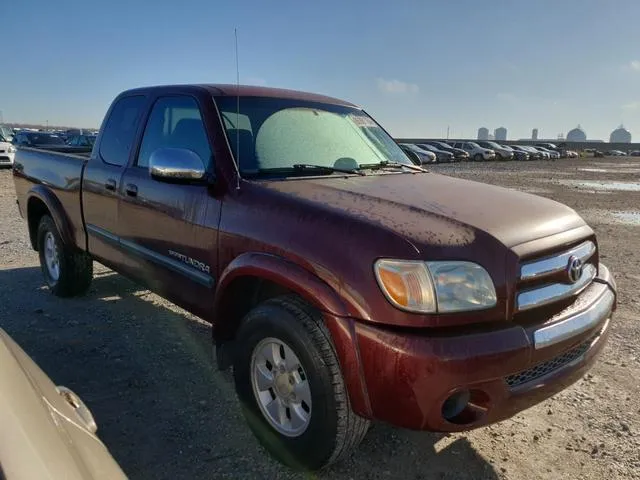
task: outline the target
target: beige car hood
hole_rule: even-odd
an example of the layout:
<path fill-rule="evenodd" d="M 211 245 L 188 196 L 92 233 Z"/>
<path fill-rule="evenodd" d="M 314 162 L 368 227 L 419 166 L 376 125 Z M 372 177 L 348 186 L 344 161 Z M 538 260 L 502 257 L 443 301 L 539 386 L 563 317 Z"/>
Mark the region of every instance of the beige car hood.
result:
<path fill-rule="evenodd" d="M 31 358 L 0 328 L 0 424 L 2 429 L 0 436 L 0 467 L 7 480 L 20 479 L 65 479 L 69 480 L 104 479 L 122 479 L 126 477 L 105 446 L 91 431 L 76 411 L 59 393 L 55 385 Z"/>

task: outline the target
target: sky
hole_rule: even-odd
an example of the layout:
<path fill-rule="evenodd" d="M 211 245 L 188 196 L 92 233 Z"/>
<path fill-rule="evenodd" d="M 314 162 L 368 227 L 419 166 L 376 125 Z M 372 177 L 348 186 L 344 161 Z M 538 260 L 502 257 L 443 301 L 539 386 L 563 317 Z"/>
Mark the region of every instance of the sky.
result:
<path fill-rule="evenodd" d="M 310 91 L 346 99 L 363 107 L 396 137 L 445 137 L 449 127 L 450 138 L 475 138 L 479 127 L 507 127 L 509 139 L 530 138 L 532 128 L 538 127 L 541 138 L 555 138 L 580 124 L 590 139 L 605 139 L 621 123 L 640 141 L 640 30 L 635 25 L 640 17 L 639 0 L 486 0 L 302 1 L 130 0 L 126 1 L 22 0 L 2 6 L 2 33 L 5 56 L 0 72 L 0 110 L 5 121 L 92 127 L 97 127 L 114 96 L 123 90 L 139 86 L 174 83 L 235 83 L 234 27 L 238 29 L 240 82 Z"/>

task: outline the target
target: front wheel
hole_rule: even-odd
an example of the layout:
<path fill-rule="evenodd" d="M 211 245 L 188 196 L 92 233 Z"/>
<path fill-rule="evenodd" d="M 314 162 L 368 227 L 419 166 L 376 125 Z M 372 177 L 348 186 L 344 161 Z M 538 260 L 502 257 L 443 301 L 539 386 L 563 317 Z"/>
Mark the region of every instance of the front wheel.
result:
<path fill-rule="evenodd" d="M 301 470 L 318 470 L 348 455 L 362 440 L 368 429 L 369 421 L 357 416 L 351 409 L 338 361 L 327 330 L 319 313 L 295 296 L 283 296 L 266 301 L 249 312 L 243 321 L 237 336 L 238 347 L 234 361 L 234 375 L 236 390 L 245 417 L 251 429 L 261 443 L 273 456 L 286 465 Z"/>
<path fill-rule="evenodd" d="M 474 156 L 474 160 L 477 161 L 483 161 L 484 159 L 482 154 L 478 153 L 477 152 Z"/>

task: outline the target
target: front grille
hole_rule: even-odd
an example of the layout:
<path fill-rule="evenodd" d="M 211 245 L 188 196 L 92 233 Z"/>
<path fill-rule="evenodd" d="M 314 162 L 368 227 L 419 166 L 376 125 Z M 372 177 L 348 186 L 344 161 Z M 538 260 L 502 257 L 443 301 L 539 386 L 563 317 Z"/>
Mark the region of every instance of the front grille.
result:
<path fill-rule="evenodd" d="M 566 250 L 538 259 L 527 261 L 520 265 L 519 286 L 515 300 L 515 312 L 522 312 L 567 300 L 578 294 L 590 285 L 597 274 L 597 267 L 593 260 L 596 253 L 596 247 L 594 242 L 588 240 Z M 570 264 L 577 259 L 582 263 L 581 270 L 576 270 L 579 274 L 574 279 L 570 278 Z"/>
<path fill-rule="evenodd" d="M 594 341 L 600 335 L 601 331 L 597 332 L 587 340 L 576 347 L 550 360 L 538 364 L 528 369 L 506 377 L 505 381 L 511 389 L 535 380 L 564 367 L 581 358 L 588 350 Z"/>

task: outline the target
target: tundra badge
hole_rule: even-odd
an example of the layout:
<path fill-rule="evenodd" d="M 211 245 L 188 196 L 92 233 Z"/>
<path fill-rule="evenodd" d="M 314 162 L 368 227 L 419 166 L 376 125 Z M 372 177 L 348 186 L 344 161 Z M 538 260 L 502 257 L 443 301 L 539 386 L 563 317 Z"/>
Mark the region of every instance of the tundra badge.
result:
<path fill-rule="evenodd" d="M 210 273 L 210 266 L 203 263 L 199 261 L 185 255 L 174 251 L 169 249 L 169 255 L 178 259 L 184 263 L 193 267 L 201 271 L 206 273 Z"/>

